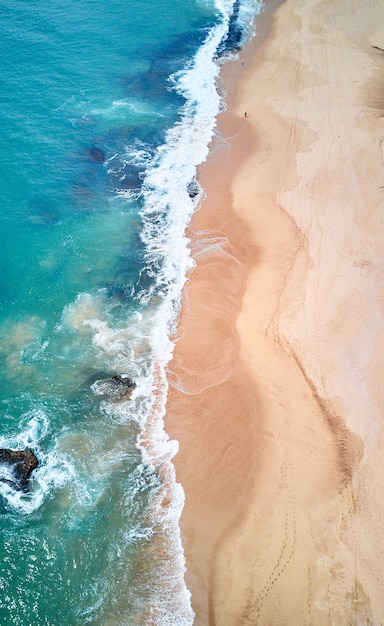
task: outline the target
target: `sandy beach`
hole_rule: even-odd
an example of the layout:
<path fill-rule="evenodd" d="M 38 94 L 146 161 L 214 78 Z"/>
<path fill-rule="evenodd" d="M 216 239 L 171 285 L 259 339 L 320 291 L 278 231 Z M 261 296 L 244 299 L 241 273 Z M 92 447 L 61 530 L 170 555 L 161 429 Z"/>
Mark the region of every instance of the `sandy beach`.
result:
<path fill-rule="evenodd" d="M 179 452 L 174 460 L 178 480 L 185 490 L 185 505 L 180 522 L 187 567 L 186 582 L 191 592 L 196 626 L 321 626 L 384 625 L 384 386 L 381 381 L 384 369 L 384 5 L 382 0 L 287 0 L 274 8 L 270 4 L 256 22 L 258 34 L 236 60 L 224 65 L 220 87 L 227 92 L 228 109 L 219 116 L 217 134 L 198 176 L 207 194 L 188 231 L 195 265 L 185 289 L 174 355 L 168 374 L 170 386 L 165 425 L 170 438 L 179 441 Z"/>

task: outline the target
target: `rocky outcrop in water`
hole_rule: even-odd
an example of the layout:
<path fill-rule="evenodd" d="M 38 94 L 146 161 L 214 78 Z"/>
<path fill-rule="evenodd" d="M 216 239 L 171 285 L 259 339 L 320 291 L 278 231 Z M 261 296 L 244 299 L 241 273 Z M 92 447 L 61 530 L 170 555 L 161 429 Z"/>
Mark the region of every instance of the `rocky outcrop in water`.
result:
<path fill-rule="evenodd" d="M 137 385 L 130 377 L 126 376 L 109 374 L 101 371 L 93 374 L 87 381 L 86 386 L 90 386 L 96 395 L 103 396 L 108 396 L 112 399 L 119 400 L 128 399 Z"/>
<path fill-rule="evenodd" d="M 30 449 L 18 450 L 0 449 L 0 465 L 5 465 L 10 466 L 11 474 L 4 477 L 0 475 L 0 481 L 8 484 L 14 488 L 15 490 L 27 492 L 29 485 L 29 480 L 32 472 L 38 465 L 38 459 Z"/>
<path fill-rule="evenodd" d="M 116 391 L 118 391 L 121 396 L 129 396 L 136 387 L 136 383 L 132 379 L 128 377 L 117 375 L 111 376 L 111 382 Z"/>

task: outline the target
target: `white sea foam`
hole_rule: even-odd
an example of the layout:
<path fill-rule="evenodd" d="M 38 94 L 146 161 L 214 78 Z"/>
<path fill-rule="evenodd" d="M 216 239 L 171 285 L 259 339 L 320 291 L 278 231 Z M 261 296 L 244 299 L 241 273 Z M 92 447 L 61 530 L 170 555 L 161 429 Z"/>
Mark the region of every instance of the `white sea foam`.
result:
<path fill-rule="evenodd" d="M 16 491 L 8 483 L 0 482 L 0 494 L 12 509 L 21 513 L 29 514 L 38 509 L 46 499 L 49 496 L 73 480 L 75 476 L 75 467 L 68 457 L 62 453 L 57 440 L 50 444 L 48 451 L 42 444 L 42 440 L 50 433 L 50 419 L 42 409 L 33 409 L 20 418 L 20 429 L 17 433 L 0 436 L 0 447 L 3 448 L 19 450 L 29 448 L 35 453 L 39 461 L 39 465 L 33 472 L 30 479 L 31 487 L 29 492 Z M 1 476 L 7 479 L 7 466 L 1 466 Z"/>
<path fill-rule="evenodd" d="M 165 143 L 158 149 L 152 166 L 144 180 L 145 205 L 142 214 L 144 225 L 142 237 L 146 245 L 146 256 L 149 266 L 154 268 L 156 287 L 163 295 L 179 298 L 185 279 L 186 273 L 191 266 L 191 260 L 188 249 L 185 229 L 197 204 L 187 194 L 188 185 L 196 176 L 196 167 L 206 159 L 215 124 L 215 120 L 220 108 L 220 98 L 215 85 L 220 70 L 214 60 L 214 54 L 227 28 L 224 22 L 214 28 L 188 68 L 173 76 L 174 88 L 187 99 L 182 111 L 182 119 L 167 134 Z M 161 271 L 157 270 L 161 264 Z"/>
<path fill-rule="evenodd" d="M 142 236 L 145 243 L 148 265 L 155 268 L 156 290 L 161 292 L 165 299 L 154 315 L 151 339 L 153 351 L 153 374 L 154 380 L 147 420 L 141 442 L 144 459 L 161 473 L 163 482 L 158 498 L 158 504 L 153 508 L 154 525 L 159 524 L 164 530 L 164 550 L 173 556 L 164 560 L 159 578 L 162 586 L 166 585 L 168 594 L 158 592 L 163 601 L 154 609 L 154 623 L 163 626 L 176 623 L 182 626 L 193 623 L 194 616 L 190 604 L 190 596 L 183 579 L 185 564 L 178 523 L 184 503 L 184 492 L 176 482 L 174 467 L 171 461 L 177 450 L 177 444 L 170 441 L 164 430 L 163 419 L 167 394 L 166 367 L 172 355 L 173 346 L 168 337 L 177 319 L 178 303 L 188 270 L 192 265 L 185 229 L 196 207 L 196 201 L 187 195 L 188 183 L 196 176 L 196 169 L 207 157 L 209 144 L 213 136 L 216 119 L 222 104 L 217 88 L 219 68 L 215 58 L 216 49 L 227 33 L 229 19 L 233 6 L 233 1 L 217 0 L 216 5 L 222 13 L 222 22 L 213 29 L 189 66 L 183 71 L 173 76 L 174 88 L 187 99 L 182 112 L 182 119 L 167 134 L 165 144 L 158 149 L 154 162 L 144 181 L 145 205 L 142 215 L 144 226 Z M 260 11 L 261 3 L 249 1 L 242 3 L 239 13 L 242 28 L 247 29 L 246 35 L 250 33 L 254 15 Z M 165 499 L 169 505 L 162 505 Z"/>
<path fill-rule="evenodd" d="M 163 117 L 159 112 L 147 102 L 146 102 L 141 99 L 126 98 L 119 100 L 113 101 L 109 107 L 105 107 L 93 108 L 88 114 L 94 117 L 98 117 L 98 116 L 113 120 L 115 122 L 119 120 L 126 120 L 128 113 L 131 118 L 136 115 L 141 120 L 143 116 L 150 117 Z"/>
<path fill-rule="evenodd" d="M 141 314 L 130 315 L 116 327 L 107 308 L 112 306 L 101 289 L 96 296 L 83 294 L 64 311 L 62 325 L 81 336 L 92 336 L 92 344 L 100 359 L 110 370 L 133 378 L 137 386 L 129 399 L 121 401 L 102 400 L 100 407 L 105 416 L 114 423 L 137 422 L 142 430 L 139 442 L 144 466 L 150 468 L 162 480 L 152 507 L 150 526 L 127 528 L 127 543 L 134 538 L 161 537 L 161 553 L 167 557 L 157 559 L 151 586 L 156 602 L 145 610 L 152 624 L 159 626 L 189 626 L 194 620 L 189 593 L 184 582 L 185 562 L 179 527 L 179 519 L 184 503 L 184 492 L 177 483 L 172 459 L 177 451 L 177 443 L 169 440 L 163 424 L 167 395 L 166 368 L 174 350 L 170 335 L 177 321 L 180 298 L 188 270 L 193 266 L 185 230 L 202 195 L 192 198 L 188 195 L 188 185 L 195 179 L 197 168 L 207 158 L 209 145 L 215 129 L 216 117 L 223 105 L 217 89 L 219 66 L 215 58 L 217 47 L 226 35 L 233 6 L 232 0 L 216 0 L 216 5 L 222 16 L 185 70 L 175 74 L 170 81 L 174 89 L 185 98 L 180 120 L 168 131 L 164 144 L 157 149 L 150 163 L 145 152 L 135 156 L 146 168 L 142 191 L 144 200 L 141 215 L 143 226 L 141 235 L 145 248 L 146 270 L 153 280 L 151 287 L 143 289 L 137 296 L 143 308 Z M 242 5 L 241 19 L 250 23 L 260 4 L 249 0 Z M 103 384 L 92 387 L 95 395 L 103 395 Z M 116 164 L 113 158 L 105 167 L 114 168 Z"/>
<path fill-rule="evenodd" d="M 178 522 L 184 502 L 184 493 L 176 481 L 172 459 L 177 451 L 177 444 L 170 441 L 164 430 L 163 419 L 167 394 L 166 367 L 172 355 L 173 345 L 168 337 L 177 319 L 178 303 L 188 270 L 192 265 L 185 229 L 197 204 L 188 194 L 188 185 L 196 174 L 196 167 L 206 159 L 221 102 L 216 87 L 219 69 L 214 60 L 215 51 L 227 29 L 226 18 L 211 31 L 189 67 L 173 76 L 174 88 L 186 98 L 181 120 L 167 134 L 165 144 L 158 149 L 152 166 L 144 179 L 143 240 L 146 246 L 146 260 L 155 281 L 153 289 L 140 295 L 142 302 L 150 302 L 153 295 L 163 295 L 162 303 L 153 308 L 150 328 L 145 328 L 151 348 L 151 370 L 145 378 L 141 409 L 146 415 L 140 442 L 144 461 L 161 475 L 162 483 L 152 510 L 153 528 L 162 528 L 161 549 L 168 556 L 157 564 L 158 603 L 150 608 L 151 622 L 163 626 L 176 623 L 181 626 L 192 624 L 194 616 L 190 603 L 190 594 L 184 583 L 185 563 Z M 140 388 L 135 396 L 140 399 Z"/>

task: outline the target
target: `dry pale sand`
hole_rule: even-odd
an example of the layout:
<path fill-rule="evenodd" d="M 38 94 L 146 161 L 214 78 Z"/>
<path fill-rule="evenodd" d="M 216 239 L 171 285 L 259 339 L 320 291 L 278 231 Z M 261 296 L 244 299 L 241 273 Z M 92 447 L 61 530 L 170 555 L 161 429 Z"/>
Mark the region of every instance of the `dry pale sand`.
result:
<path fill-rule="evenodd" d="M 229 86 L 229 110 L 217 119 L 221 134 L 212 144 L 210 157 L 199 174 L 207 195 L 189 230 L 196 266 L 186 287 L 175 352 L 169 370 L 170 389 L 166 420 L 167 433 L 181 444 L 174 463 L 187 497 L 180 525 L 187 564 L 186 577 L 198 626 L 384 625 L 384 283 L 384 2 L 380 0 L 288 0 L 256 23 L 266 36 L 256 37 L 238 61 L 225 65 L 222 81 Z"/>

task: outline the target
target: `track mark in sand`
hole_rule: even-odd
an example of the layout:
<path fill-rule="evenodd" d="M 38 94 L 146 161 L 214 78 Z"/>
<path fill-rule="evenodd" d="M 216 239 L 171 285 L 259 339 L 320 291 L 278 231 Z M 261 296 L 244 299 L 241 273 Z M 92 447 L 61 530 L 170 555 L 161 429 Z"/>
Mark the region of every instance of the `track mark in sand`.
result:
<path fill-rule="evenodd" d="M 336 414 L 332 406 L 322 399 L 314 384 L 307 374 L 302 363 L 295 352 L 291 349 L 291 355 L 296 362 L 321 413 L 323 419 L 333 438 L 338 460 L 338 471 L 340 479 L 340 486 L 341 490 L 350 485 L 355 471 L 359 465 L 364 453 L 364 445 L 360 436 L 347 428 L 342 417 Z"/>
<path fill-rule="evenodd" d="M 307 605 L 308 623 L 309 625 L 313 624 L 312 609 L 313 600 L 312 591 L 312 574 L 311 569 L 308 565 L 307 572 L 307 580 L 308 584 L 307 591 Z"/>
<path fill-rule="evenodd" d="M 364 583 L 364 569 L 361 564 L 369 567 L 362 555 L 358 553 L 357 544 L 354 540 L 352 550 L 344 540 L 341 531 L 334 536 L 334 540 L 330 543 L 328 537 L 325 546 L 321 539 L 324 534 L 324 522 L 319 534 L 315 532 L 315 519 L 307 510 L 306 512 L 311 536 L 318 558 L 320 566 L 317 570 L 317 577 L 323 581 L 325 611 L 330 626 L 336 626 L 340 623 L 344 625 L 346 621 L 340 621 L 340 614 L 348 616 L 348 626 L 380 626 L 373 619 L 370 599 L 365 592 L 369 585 Z M 384 583 L 375 576 L 376 580 L 382 588 Z M 309 602 L 314 606 L 313 599 L 309 597 Z M 343 574 L 340 580 L 340 570 L 342 566 Z M 311 584 L 310 571 L 308 577 L 308 583 Z M 341 515 L 339 527 L 343 526 Z M 348 558 L 351 554 L 353 558 L 353 562 Z M 344 565 L 340 565 L 345 558 Z M 346 548 L 348 552 L 344 554 Z"/>
<path fill-rule="evenodd" d="M 355 494 L 352 485 L 343 492 L 343 499 L 345 512 L 342 517 L 339 532 L 340 541 L 347 545 L 353 557 L 353 571 L 354 577 L 350 595 L 351 619 L 353 616 L 353 623 L 351 620 L 351 626 L 360 626 L 361 623 L 365 626 L 375 626 L 375 622 L 372 616 L 371 601 L 365 590 L 371 588 L 370 578 L 375 581 L 378 589 L 378 593 L 383 594 L 384 588 L 384 581 L 380 574 L 380 568 L 374 569 L 369 561 L 364 555 L 363 551 L 360 544 L 359 532 L 350 521 L 361 511 L 364 505 Z M 379 523 L 369 515 L 366 518 L 366 528 L 375 528 L 375 539 L 382 536 L 383 524 Z M 372 547 L 379 555 L 381 552 L 381 546 L 380 541 L 375 541 Z"/>
<path fill-rule="evenodd" d="M 276 345 L 285 350 L 284 342 L 282 341 L 278 327 L 278 320 L 280 312 L 282 300 L 287 288 L 291 274 L 293 271 L 300 255 L 303 253 L 307 254 L 306 249 L 306 237 L 302 232 L 296 222 L 285 210 L 281 205 L 278 205 L 279 210 L 283 213 L 285 218 L 291 222 L 292 228 L 295 231 L 293 236 L 295 237 L 295 249 L 291 252 L 293 253 L 286 255 L 291 257 L 289 265 L 285 271 L 279 288 L 276 297 L 276 303 L 274 309 L 271 313 L 269 322 L 264 331 L 264 336 L 267 337 L 271 334 Z"/>
<path fill-rule="evenodd" d="M 326 611 L 329 624 L 331 626 L 333 625 L 331 601 L 330 574 L 329 576 L 330 566 L 329 561 L 323 551 L 315 532 L 314 527 L 314 523 L 312 515 L 307 511 L 306 513 L 309 525 L 310 533 L 314 546 L 316 546 L 316 550 L 318 555 L 318 559 L 324 574 L 326 589 L 325 587 L 326 605 Z M 308 599 L 312 608 L 313 604 L 313 600 L 311 595 Z M 310 595 L 310 588 L 308 592 Z"/>
<path fill-rule="evenodd" d="M 382 162 L 384 163 L 384 139 L 380 139 L 379 144 L 380 154 Z M 380 189 L 384 189 L 384 187 L 380 187 Z"/>
<path fill-rule="evenodd" d="M 296 2 L 296 9 L 292 16 L 292 20 L 296 27 L 296 31 L 292 45 L 296 47 L 295 54 L 296 60 L 294 74 L 294 86 L 295 84 L 294 92 L 295 96 L 294 107 L 294 112 L 291 119 L 289 133 L 289 139 L 288 146 L 291 148 L 296 145 L 297 139 L 296 134 L 298 114 L 299 104 L 300 83 L 302 79 L 302 34 L 301 30 L 302 24 L 300 16 L 300 11 L 302 7 L 302 2 Z"/>
<path fill-rule="evenodd" d="M 285 511 L 284 529 L 283 533 L 281 549 L 274 566 L 258 596 L 254 601 L 248 600 L 242 616 L 242 624 L 256 624 L 260 618 L 263 610 L 265 601 L 282 575 L 283 575 L 293 556 L 295 550 L 297 538 L 296 535 L 296 515 L 290 513 Z M 249 589 L 249 596 L 253 595 L 255 589 Z"/>

